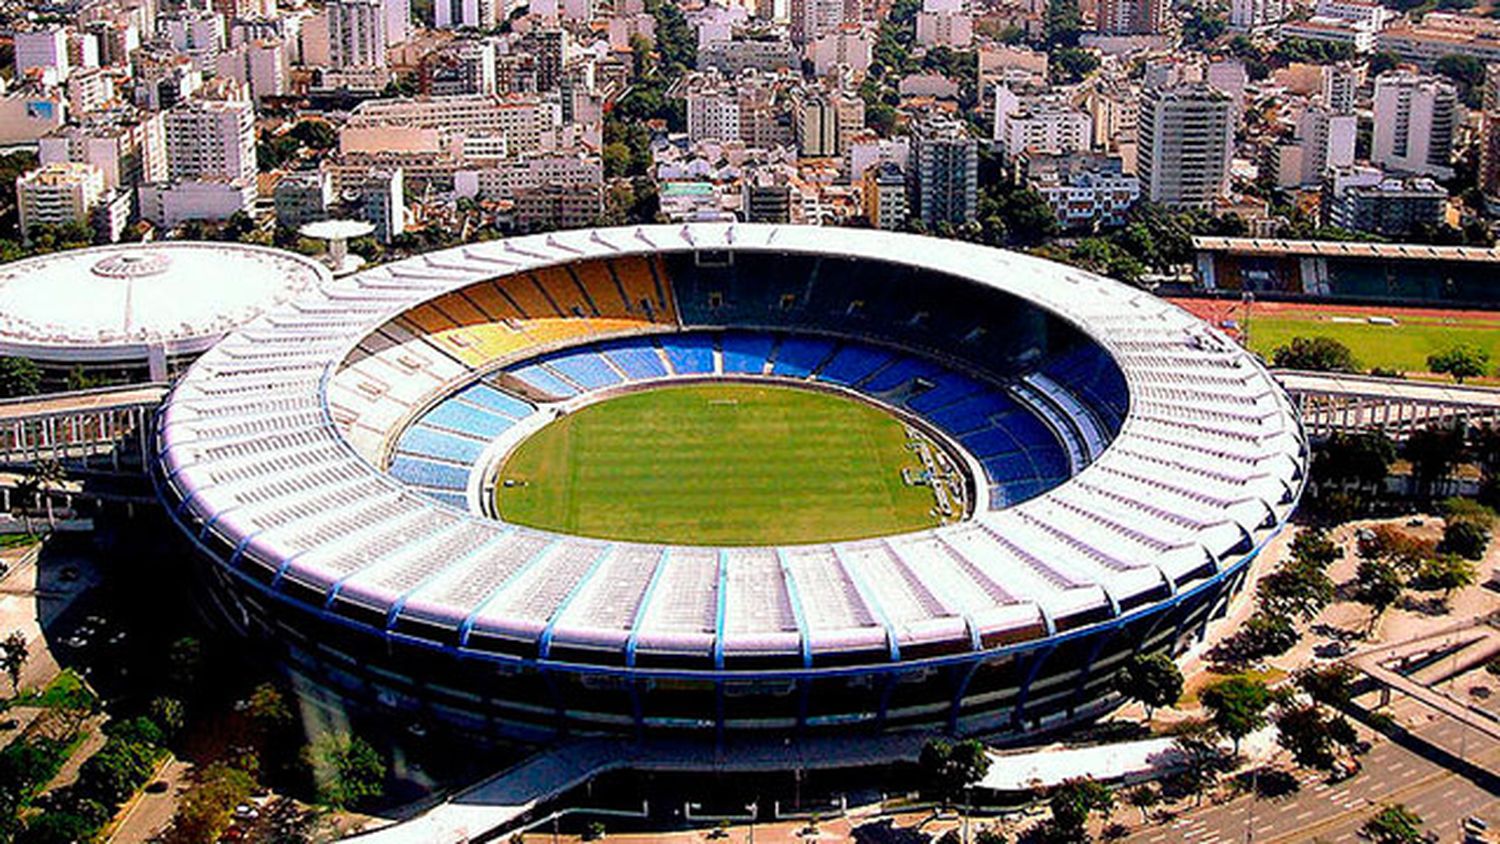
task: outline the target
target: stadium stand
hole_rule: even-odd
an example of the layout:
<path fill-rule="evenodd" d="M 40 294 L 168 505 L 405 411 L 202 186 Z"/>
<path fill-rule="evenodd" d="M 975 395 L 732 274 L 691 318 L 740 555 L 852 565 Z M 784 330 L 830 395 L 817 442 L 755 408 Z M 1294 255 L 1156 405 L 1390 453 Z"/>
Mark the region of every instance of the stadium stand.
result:
<path fill-rule="evenodd" d="M 1133 652 L 1180 653 L 1243 585 L 1248 561 L 1290 517 L 1305 478 L 1307 449 L 1292 408 L 1263 368 L 1217 333 L 1143 292 L 1024 256 L 900 235 L 804 227 L 692 224 L 573 232 L 477 244 L 370 269 L 266 315 L 266 329 L 307 338 L 273 366 L 248 356 L 266 351 L 255 334 L 238 331 L 209 353 L 173 389 L 155 430 L 155 477 L 169 511 L 211 560 L 211 589 L 269 644 L 296 636 L 283 650 L 303 673 L 367 704 L 457 723 L 478 736 L 505 734 L 532 740 L 573 732 L 784 735 L 909 729 L 1020 733 L 1054 727 L 1109 706 L 1111 667 Z M 519 397 L 564 396 L 644 379 L 712 374 L 722 368 L 849 387 L 904 408 L 960 441 L 982 464 L 995 508 L 956 524 L 877 539 L 778 548 L 674 546 L 591 540 L 462 515 L 430 499 L 464 507 L 477 453 L 534 409 Z"/>

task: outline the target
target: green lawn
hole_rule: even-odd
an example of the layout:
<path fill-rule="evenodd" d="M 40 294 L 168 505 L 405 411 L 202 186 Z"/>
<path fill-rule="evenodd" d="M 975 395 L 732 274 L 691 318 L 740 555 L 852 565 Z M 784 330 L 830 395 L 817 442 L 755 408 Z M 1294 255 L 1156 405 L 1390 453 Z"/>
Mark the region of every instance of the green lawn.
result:
<path fill-rule="evenodd" d="M 834 395 L 793 388 L 716 384 L 670 387 L 630 394 L 586 407 L 549 425 L 522 444 L 507 460 L 500 477 L 518 484 L 498 489 L 498 506 L 505 520 L 541 528 L 622 540 L 735 545 L 825 541 L 880 535 L 935 525 L 932 492 L 926 487 L 907 487 L 901 479 L 901 467 L 919 468 L 919 460 L 906 449 L 904 424 L 877 408 Z"/>
<path fill-rule="evenodd" d="M 1473 323 L 1453 325 L 1434 321 L 1404 321 L 1396 326 L 1338 323 L 1299 314 L 1264 316 L 1256 314 L 1251 323 L 1251 348 L 1269 360 L 1276 347 L 1288 345 L 1294 336 L 1324 336 L 1338 340 L 1349 347 L 1362 370 L 1378 367 L 1414 373 L 1427 372 L 1427 355 L 1461 344 L 1470 344 L 1489 351 L 1492 366 L 1500 363 L 1500 332 L 1496 327 Z"/>

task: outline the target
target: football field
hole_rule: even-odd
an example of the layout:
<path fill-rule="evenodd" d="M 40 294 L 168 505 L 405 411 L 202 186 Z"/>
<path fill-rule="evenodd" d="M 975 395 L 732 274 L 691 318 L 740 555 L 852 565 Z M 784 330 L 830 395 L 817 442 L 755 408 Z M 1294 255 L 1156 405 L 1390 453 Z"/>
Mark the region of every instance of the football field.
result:
<path fill-rule="evenodd" d="M 1294 337 L 1330 337 L 1347 345 L 1361 370 L 1377 367 L 1403 372 L 1416 377 L 1436 377 L 1427 372 L 1427 356 L 1464 343 L 1489 351 L 1491 367 L 1500 366 L 1500 313 L 1478 311 L 1303 303 L 1255 302 L 1250 315 L 1250 348 L 1269 362 L 1276 348 L 1289 344 Z M 1215 325 L 1229 319 L 1242 326 L 1245 312 L 1241 305 L 1220 300 L 1177 299 L 1172 301 Z M 1372 318 L 1394 320 L 1394 325 L 1368 321 Z"/>
<path fill-rule="evenodd" d="M 836 395 L 793 388 L 726 383 L 667 387 L 625 395 L 583 408 L 550 424 L 521 444 L 502 466 L 497 493 L 501 517 L 513 523 L 589 536 L 635 541 L 726 545 L 787 544 L 869 537 L 937 525 L 931 489 L 903 483 L 902 468 L 921 469 L 917 456 L 907 448 L 905 425 L 880 409 Z"/>

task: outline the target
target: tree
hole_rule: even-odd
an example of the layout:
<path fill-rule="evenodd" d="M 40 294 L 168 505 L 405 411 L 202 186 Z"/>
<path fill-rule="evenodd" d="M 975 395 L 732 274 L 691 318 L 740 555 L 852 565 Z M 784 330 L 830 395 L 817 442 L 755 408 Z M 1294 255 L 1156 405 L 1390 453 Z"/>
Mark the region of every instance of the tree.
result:
<path fill-rule="evenodd" d="M 1052 81 L 1056 84 L 1072 84 L 1080 82 L 1099 67 L 1100 61 L 1097 55 L 1092 51 L 1075 47 L 1060 47 L 1052 52 L 1049 65 Z"/>
<path fill-rule="evenodd" d="M 235 807 L 244 802 L 254 790 L 255 782 L 246 772 L 222 763 L 214 763 L 206 768 L 184 796 L 173 818 L 166 844 L 210 844 L 218 840 L 231 823 Z"/>
<path fill-rule="evenodd" d="M 154 767 L 154 750 L 148 746 L 112 738 L 101 749 L 81 765 L 77 783 L 80 793 L 110 807 L 121 805 L 149 777 Z"/>
<path fill-rule="evenodd" d="M 1458 383 L 1462 384 L 1466 379 L 1483 375 L 1487 370 L 1489 359 L 1489 353 L 1479 347 L 1465 344 L 1461 344 L 1428 356 L 1427 364 L 1430 371 L 1439 374 L 1448 374 Z"/>
<path fill-rule="evenodd" d="M 169 740 L 177 735 L 185 724 L 186 717 L 185 708 L 181 701 L 172 697 L 161 696 L 153 699 L 148 706 L 148 715 L 158 727 L 165 737 Z"/>
<path fill-rule="evenodd" d="M 1150 810 L 1161 803 L 1162 795 L 1159 787 L 1151 783 L 1145 783 L 1125 791 L 1125 802 L 1136 808 L 1140 811 L 1142 823 L 1148 822 Z"/>
<path fill-rule="evenodd" d="M 1329 726 L 1329 721 L 1315 705 L 1289 707 L 1276 716 L 1277 739 L 1279 744 L 1290 753 L 1297 764 L 1310 768 L 1326 771 L 1332 769 L 1335 762 L 1334 743 Z"/>
<path fill-rule="evenodd" d="M 1082 31 L 1082 15 L 1077 0 L 1048 0 L 1044 23 L 1044 37 L 1048 47 L 1073 47 L 1077 45 Z"/>
<path fill-rule="evenodd" d="M 1443 591 L 1443 603 L 1448 604 L 1453 592 L 1473 584 L 1477 581 L 1477 570 L 1475 564 L 1462 556 L 1452 553 L 1444 553 L 1426 562 L 1418 572 L 1416 581 L 1423 590 Z"/>
<path fill-rule="evenodd" d="M 1489 531 L 1477 523 L 1467 521 L 1450 522 L 1444 526 L 1443 539 L 1437 544 L 1437 549 L 1440 553 L 1451 554 L 1470 560 L 1479 560 L 1483 558 L 1491 538 Z"/>
<path fill-rule="evenodd" d="M 187 691 L 194 689 L 202 661 L 202 646 L 198 639 L 190 636 L 184 636 L 173 642 L 167 654 L 167 667 L 169 680 L 178 690 Z"/>
<path fill-rule="evenodd" d="M 1176 779 L 1178 785 L 1195 796 L 1195 803 L 1201 803 L 1202 794 L 1216 782 L 1226 763 L 1219 745 L 1219 735 L 1212 722 L 1200 718 L 1179 724 L 1173 746 L 1183 761 L 1182 767 Z"/>
<path fill-rule="evenodd" d="M 13 695 L 19 692 L 20 675 L 29 657 L 29 653 L 25 636 L 21 631 L 13 631 L 0 645 L 0 666 L 4 671 L 10 683 Z"/>
<path fill-rule="evenodd" d="M 1176 663 L 1164 654 L 1156 653 L 1147 655 L 1137 654 L 1131 656 L 1116 677 L 1116 689 L 1127 698 L 1141 702 L 1145 708 L 1146 720 L 1150 721 L 1156 707 L 1171 706 L 1181 697 L 1183 686 L 1183 676 Z"/>
<path fill-rule="evenodd" d="M 1334 599 L 1336 592 L 1336 585 L 1323 568 L 1309 562 L 1293 559 L 1281 568 L 1263 577 L 1257 585 L 1257 593 L 1265 614 L 1286 620 L 1295 615 L 1308 622 Z M 1267 654 L 1284 652 L 1295 644 L 1295 637 L 1287 648 L 1278 651 L 1266 650 Z M 1277 625 L 1279 630 L 1291 625 Z"/>
<path fill-rule="evenodd" d="M 1345 663 L 1336 663 L 1327 666 L 1307 668 L 1297 674 L 1296 681 L 1298 686 L 1316 702 L 1331 706 L 1340 707 L 1346 705 L 1351 699 L 1358 672 L 1351 666 Z"/>
<path fill-rule="evenodd" d="M 1412 471 L 1419 489 L 1425 493 L 1430 493 L 1435 482 L 1447 477 L 1463 455 L 1464 439 L 1462 431 L 1455 428 L 1426 428 L 1415 431 L 1408 437 L 1402 448 L 1402 454 L 1412 465 Z"/>
<path fill-rule="evenodd" d="M 93 840 L 98 828 L 90 819 L 68 811 L 49 810 L 28 819 L 23 833 L 16 838 L 17 844 L 71 844 Z"/>
<path fill-rule="evenodd" d="M 1425 561 L 1436 553 L 1436 543 L 1415 536 L 1397 527 L 1389 525 L 1377 525 L 1359 538 L 1357 546 L 1358 555 L 1363 560 L 1384 562 L 1394 566 L 1400 573 L 1414 574 Z"/>
<path fill-rule="evenodd" d="M 318 737 L 305 749 L 305 757 L 316 785 L 320 801 L 336 809 L 357 806 L 377 797 L 383 793 L 387 767 L 385 759 L 364 739 L 346 733 L 327 733 Z"/>
<path fill-rule="evenodd" d="M 1348 347 L 1338 340 L 1327 337 L 1293 337 L 1289 345 L 1278 347 L 1273 353 L 1273 365 L 1278 368 L 1326 372 L 1354 372 L 1358 370 L 1358 365 Z"/>
<path fill-rule="evenodd" d="M 246 703 L 245 712 L 257 729 L 264 733 L 269 733 L 290 723 L 294 718 L 281 692 L 273 683 L 263 683 L 255 687 Z"/>
<path fill-rule="evenodd" d="M 1272 694 L 1263 681 L 1243 676 L 1234 676 L 1218 682 L 1204 690 L 1200 695 L 1200 700 L 1209 711 L 1211 721 L 1217 730 L 1234 741 L 1234 752 L 1238 755 L 1241 739 L 1267 724 L 1266 711 L 1272 701 Z"/>
<path fill-rule="evenodd" d="M 1054 789 L 1048 800 L 1055 830 L 1061 833 L 1069 840 L 1083 839 L 1086 824 L 1090 814 L 1097 813 L 1105 817 L 1114 809 L 1114 793 L 1106 786 L 1094 780 L 1086 778 L 1069 779 Z"/>
<path fill-rule="evenodd" d="M 1441 56 L 1435 63 L 1434 68 L 1437 73 L 1448 77 L 1456 83 L 1461 100 L 1468 106 L 1472 108 L 1481 106 L 1478 94 L 1485 79 L 1485 63 L 1471 56 L 1456 54 Z"/>
<path fill-rule="evenodd" d="M 954 743 L 939 738 L 928 742 L 922 749 L 918 764 L 929 790 L 939 798 L 945 806 L 951 805 L 964 790 L 983 779 L 989 769 L 991 761 L 982 744 L 973 740 Z"/>
<path fill-rule="evenodd" d="M 1412 844 L 1426 840 L 1421 830 L 1423 821 L 1421 817 L 1401 804 L 1390 804 L 1382 807 L 1380 811 L 1361 827 L 1361 835 L 1377 844 Z"/>
<path fill-rule="evenodd" d="M 1396 456 L 1396 448 L 1390 438 L 1379 432 L 1353 434 L 1334 433 L 1318 448 L 1313 460 L 1312 475 L 1320 481 L 1343 485 L 1351 482 L 1360 488 L 1374 487 L 1384 481 Z"/>
<path fill-rule="evenodd" d="M 1371 608 L 1371 616 L 1367 630 L 1373 631 L 1379 619 L 1387 609 L 1398 601 L 1402 593 L 1404 586 L 1401 576 L 1393 566 L 1382 561 L 1366 560 L 1359 565 L 1356 574 L 1356 583 L 1353 596 L 1355 601 Z"/>
<path fill-rule="evenodd" d="M 1492 508 L 1472 499 L 1454 496 L 1444 500 L 1439 506 L 1439 511 L 1446 522 L 1469 522 L 1488 530 L 1494 527 L 1496 520 L 1496 513 Z"/>
<path fill-rule="evenodd" d="M 41 391 L 41 372 L 36 363 L 28 358 L 18 357 L 0 357 L 0 398 L 15 398 L 35 395 Z"/>

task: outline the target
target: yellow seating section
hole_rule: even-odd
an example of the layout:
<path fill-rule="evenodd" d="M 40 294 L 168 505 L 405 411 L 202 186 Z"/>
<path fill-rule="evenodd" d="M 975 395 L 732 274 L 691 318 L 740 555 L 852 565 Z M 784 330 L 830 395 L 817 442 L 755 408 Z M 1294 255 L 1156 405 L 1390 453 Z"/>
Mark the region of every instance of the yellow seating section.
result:
<path fill-rule="evenodd" d="M 675 324 L 676 316 L 664 270 L 657 258 L 633 257 L 585 263 L 572 268 L 556 267 L 480 283 L 415 307 L 399 320 L 415 334 L 428 336 L 436 345 L 474 369 L 532 347 L 657 324 Z"/>

